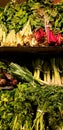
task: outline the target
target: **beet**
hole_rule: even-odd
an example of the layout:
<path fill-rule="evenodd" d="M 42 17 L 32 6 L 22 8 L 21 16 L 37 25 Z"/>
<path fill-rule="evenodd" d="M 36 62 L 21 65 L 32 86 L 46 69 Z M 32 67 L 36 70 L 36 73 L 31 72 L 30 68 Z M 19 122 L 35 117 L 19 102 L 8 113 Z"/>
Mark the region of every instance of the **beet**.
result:
<path fill-rule="evenodd" d="M 18 81 L 15 79 L 13 79 L 10 83 L 10 85 L 15 86 L 17 85 Z"/>
<path fill-rule="evenodd" d="M 0 78 L 0 86 L 5 86 L 7 82 L 6 79 L 2 78 Z"/>
<path fill-rule="evenodd" d="M 12 75 L 8 73 L 4 73 L 5 77 L 9 80 L 12 81 L 13 79 Z"/>

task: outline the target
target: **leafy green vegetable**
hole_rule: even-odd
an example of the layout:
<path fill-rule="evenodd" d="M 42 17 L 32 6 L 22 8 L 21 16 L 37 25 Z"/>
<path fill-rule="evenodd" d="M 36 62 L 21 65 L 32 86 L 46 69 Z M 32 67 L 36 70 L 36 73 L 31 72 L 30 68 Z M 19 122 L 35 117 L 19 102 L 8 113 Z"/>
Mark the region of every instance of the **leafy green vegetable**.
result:
<path fill-rule="evenodd" d="M 27 68 L 23 67 L 22 67 L 19 65 L 14 63 L 10 63 L 9 67 L 10 65 L 10 70 L 9 71 L 11 74 L 21 80 L 20 81 L 22 81 L 22 80 L 27 82 L 32 83 L 30 84 L 34 87 L 39 86 L 40 88 L 40 82 L 39 84 L 38 80 L 35 79 L 32 74 Z"/>
<path fill-rule="evenodd" d="M 0 68 L 5 69 L 9 72 L 15 77 L 20 80 L 19 84 L 18 84 L 17 88 L 14 89 L 9 91 L 8 90 L 2 91 L 4 90 L 0 90 L 0 129 L 3 130 L 22 130 L 20 129 L 29 130 L 54 130 L 63 129 L 63 85 L 62 87 L 60 86 L 44 85 L 41 86 L 37 80 L 36 81 L 32 74 L 28 69 L 17 64 L 11 62 L 11 63 L 6 65 L 4 62 L 0 62 Z M 38 61 L 34 62 L 34 69 L 35 67 L 35 66 L 39 68 L 36 68 L 40 70 L 40 64 L 43 64 L 43 62 L 40 62 L 42 61 L 38 59 Z M 61 64 L 62 63 L 61 60 L 63 59 L 60 59 Z M 62 66 L 62 64 L 59 65 Z M 59 58 L 58 61 L 59 63 Z M 8 70 L 7 68 L 8 66 Z M 36 62 L 36 65 L 35 64 Z M 40 75 L 39 76 L 40 78 Z"/>
<path fill-rule="evenodd" d="M 54 130 L 62 129 L 63 127 L 63 102 L 62 104 L 63 98 L 63 87 L 49 86 L 45 86 L 38 88 L 40 87 L 33 87 L 28 83 L 22 83 L 24 84 L 19 83 L 18 86 L 19 87 L 15 89 L 10 91 L 0 91 L 0 126 L 1 130 L 4 130 L 5 127 L 5 130 L 11 129 L 16 130 L 24 128 L 24 130 L 28 130 L 27 129 L 31 130 L 35 129 L 36 130 L 41 130 L 45 129 Z"/>
<path fill-rule="evenodd" d="M 0 61 L 0 69 L 4 69 L 2 70 L 7 69 L 7 66 L 4 62 Z"/>
<path fill-rule="evenodd" d="M 3 130 L 5 129 L 6 130 L 10 129 L 9 130 L 11 129 L 11 121 L 14 115 L 13 116 L 14 112 L 14 101 L 13 103 L 14 99 L 14 95 L 15 91 L 13 90 L 8 92 L 7 90 L 5 91 L 1 91 L 0 89 L 0 129 Z"/>
<path fill-rule="evenodd" d="M 63 15 L 62 11 L 63 7 L 63 2 L 62 2 L 58 4 L 54 5 L 51 0 L 45 0 L 47 1 L 39 0 L 41 1 L 36 0 L 32 1 L 34 0 L 27 0 L 29 1 L 18 4 L 16 1 L 15 5 L 13 2 L 8 3 L 5 7 L 4 9 L 0 9 L 1 10 L 0 17 L 0 24 L 3 25 L 7 28 L 7 32 L 8 32 L 13 29 L 17 32 L 21 30 L 25 25 L 30 18 L 30 22 L 32 30 L 37 29 L 41 27 L 43 27 L 45 30 L 45 26 L 44 17 L 42 13 L 41 12 L 39 16 L 38 13 L 39 15 L 39 10 L 44 10 L 45 14 L 46 15 L 47 15 L 49 23 L 51 23 L 52 27 L 52 29 L 56 31 L 56 33 L 59 32 L 63 33 Z"/>

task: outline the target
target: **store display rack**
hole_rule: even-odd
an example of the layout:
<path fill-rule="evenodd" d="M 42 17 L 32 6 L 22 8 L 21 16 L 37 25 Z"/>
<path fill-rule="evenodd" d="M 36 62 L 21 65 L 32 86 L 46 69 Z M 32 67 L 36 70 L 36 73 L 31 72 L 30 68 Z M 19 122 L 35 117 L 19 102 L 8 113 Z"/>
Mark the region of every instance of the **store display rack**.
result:
<path fill-rule="evenodd" d="M 6 52 L 14 52 L 27 53 L 45 53 L 43 54 L 48 53 L 53 53 L 54 55 L 54 53 L 58 54 L 63 52 L 63 47 L 59 46 L 54 47 L 56 46 L 41 47 L 34 47 L 24 46 L 22 47 L 0 47 L 0 52 L 3 52 L 1 53 Z"/>

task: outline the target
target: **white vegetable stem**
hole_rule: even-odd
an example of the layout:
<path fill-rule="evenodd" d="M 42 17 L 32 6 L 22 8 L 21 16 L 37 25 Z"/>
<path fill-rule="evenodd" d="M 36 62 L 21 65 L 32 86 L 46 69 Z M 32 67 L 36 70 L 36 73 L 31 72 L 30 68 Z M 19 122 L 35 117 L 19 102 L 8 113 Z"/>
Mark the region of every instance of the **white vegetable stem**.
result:
<path fill-rule="evenodd" d="M 52 64 L 54 75 L 54 84 L 57 85 L 61 85 L 61 81 L 60 74 L 56 65 L 55 64 L 55 58 L 52 59 Z"/>

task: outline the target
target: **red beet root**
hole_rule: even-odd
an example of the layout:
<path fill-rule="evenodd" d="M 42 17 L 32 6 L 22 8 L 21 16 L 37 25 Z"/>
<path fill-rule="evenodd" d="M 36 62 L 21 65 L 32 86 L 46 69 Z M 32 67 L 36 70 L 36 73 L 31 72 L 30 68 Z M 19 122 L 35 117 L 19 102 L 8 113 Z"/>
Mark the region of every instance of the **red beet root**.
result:
<path fill-rule="evenodd" d="M 11 85 L 16 86 L 18 82 L 16 81 L 18 80 L 14 79 L 10 82 Z"/>
<path fill-rule="evenodd" d="M 2 86 L 6 85 L 7 82 L 6 79 L 0 78 L 0 86 Z"/>
<path fill-rule="evenodd" d="M 5 77 L 9 80 L 12 81 L 13 79 L 12 75 L 8 73 L 4 73 Z"/>

